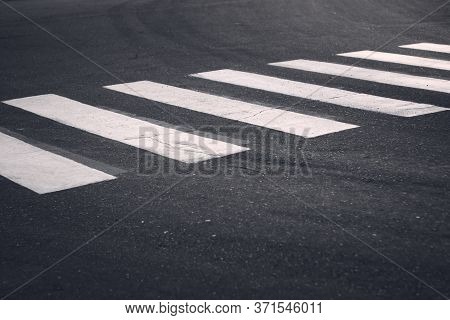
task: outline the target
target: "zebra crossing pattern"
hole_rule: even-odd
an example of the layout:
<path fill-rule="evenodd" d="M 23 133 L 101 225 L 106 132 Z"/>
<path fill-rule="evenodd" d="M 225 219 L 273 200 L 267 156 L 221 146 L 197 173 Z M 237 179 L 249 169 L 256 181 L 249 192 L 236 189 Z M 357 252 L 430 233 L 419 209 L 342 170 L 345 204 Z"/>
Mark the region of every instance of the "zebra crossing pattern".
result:
<path fill-rule="evenodd" d="M 230 70 L 221 70 L 196 74 L 195 77 L 252 88 L 301 98 L 315 100 L 347 107 L 405 117 L 412 117 L 446 110 L 443 108 L 426 104 L 422 104 L 365 94 L 315 85 L 307 83 L 299 82 L 257 74 Z"/>
<path fill-rule="evenodd" d="M 197 135 L 92 106 L 54 94 L 48 94 L 3 101 L 4 103 L 48 119 L 112 140 L 151 152 L 181 162 L 194 163 L 248 151 L 246 147 Z M 312 116 L 276 107 L 270 107 L 149 81 L 140 81 L 106 86 L 106 89 L 214 116 L 237 121 L 255 126 L 263 127 L 307 138 L 313 138 L 359 127 L 358 125 L 336 121 L 322 117 Z M 64 190 L 94 183 L 116 179 L 116 177 L 31 145 L 8 135 L 0 133 L 0 175 L 39 194 Z M 446 107 L 400 100 L 338 89 L 252 73 L 226 69 L 192 74 L 193 77 L 333 104 L 338 106 L 402 117 L 413 117 L 445 111 Z M 300 59 L 282 62 L 270 63 L 273 67 L 281 67 L 403 87 L 438 92 L 446 94 L 450 93 L 450 81 L 333 63 Z M 359 51 L 337 55 L 348 57 L 445 70 L 450 70 L 450 61 L 373 51 Z M 401 46 L 408 49 L 450 53 L 450 45 L 419 43 Z"/>

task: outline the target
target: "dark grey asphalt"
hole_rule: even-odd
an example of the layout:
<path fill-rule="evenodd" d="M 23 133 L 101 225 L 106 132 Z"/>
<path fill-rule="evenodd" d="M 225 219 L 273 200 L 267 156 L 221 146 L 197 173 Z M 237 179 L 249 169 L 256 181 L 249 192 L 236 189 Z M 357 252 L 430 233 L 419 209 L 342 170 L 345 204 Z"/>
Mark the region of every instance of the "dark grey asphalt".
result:
<path fill-rule="evenodd" d="M 210 0 L 161 1 L 85 0 L 19 1 L 0 2 L 0 100 L 54 93 L 79 101 L 174 125 L 243 126 L 236 122 L 164 105 L 161 110 L 151 102 L 104 90 L 102 86 L 128 81 L 150 80 L 268 105 L 279 105 L 304 113 L 360 125 L 360 128 L 309 140 L 303 150 L 312 175 L 220 174 L 208 177 L 190 174 L 170 191 L 161 194 L 181 178 L 172 172 L 150 176 L 135 173 L 143 157 L 134 148 L 104 139 L 1 104 L 0 129 L 37 144 L 57 148 L 62 154 L 119 174 L 118 180 L 40 196 L 0 176 L 0 295 L 13 299 L 173 299 L 341 299 L 435 299 L 450 296 L 450 234 L 449 225 L 450 111 L 412 118 L 402 118 L 303 100 L 187 77 L 193 73 L 226 68 L 255 72 L 318 84 L 328 81 L 330 76 L 271 67 L 267 63 L 301 58 L 353 64 L 354 59 L 334 56 L 343 52 L 375 49 L 386 42 L 385 51 L 448 59 L 450 55 L 399 49 L 398 45 L 420 42 L 450 43 L 450 4 L 394 39 L 390 40 L 444 2 L 440 0 Z M 449 95 L 339 78 L 327 84 L 332 87 L 449 107 Z M 287 158 L 282 145 L 270 150 L 257 150 L 212 162 L 214 168 L 227 165 L 268 166 L 267 157 Z M 450 72 L 365 61 L 359 65 L 449 80 Z M 109 230 L 54 267 L 8 296 L 11 292 L 118 220 Z M 6 6 L 10 5 L 92 60 L 87 60 Z"/>

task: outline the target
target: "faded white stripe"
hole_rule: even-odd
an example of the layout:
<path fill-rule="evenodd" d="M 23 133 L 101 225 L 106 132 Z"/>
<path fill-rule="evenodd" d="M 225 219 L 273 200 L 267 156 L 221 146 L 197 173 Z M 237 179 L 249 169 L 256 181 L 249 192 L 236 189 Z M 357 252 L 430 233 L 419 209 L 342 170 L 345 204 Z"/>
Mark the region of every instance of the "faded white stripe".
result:
<path fill-rule="evenodd" d="M 431 43 L 416 43 L 418 44 L 403 45 L 399 47 L 403 48 L 414 49 L 419 50 L 436 52 L 443 53 L 450 53 L 450 45 L 437 44 Z"/>
<path fill-rule="evenodd" d="M 37 193 L 42 194 L 64 190 L 95 183 L 115 179 L 116 177 L 95 169 L 86 166 L 72 160 L 36 147 L 5 134 L 0 133 L 0 174 L 6 178 Z"/>
<path fill-rule="evenodd" d="M 116 141 L 152 152 L 165 157 L 188 163 L 193 163 L 249 150 L 247 148 L 213 139 L 208 138 L 166 127 L 88 105 L 66 98 L 52 94 L 44 95 L 6 101 L 5 103 L 70 126 Z"/>
<path fill-rule="evenodd" d="M 381 52 L 371 51 L 365 50 L 367 51 L 362 51 L 346 53 L 338 54 L 338 56 L 342 56 L 377 61 L 406 65 L 429 68 L 437 69 L 442 70 L 450 70 L 450 61 L 435 59 L 425 58 L 413 56 L 397 54 Z"/>
<path fill-rule="evenodd" d="M 305 115 L 280 109 L 267 107 L 199 92 L 147 81 L 142 81 L 131 83 L 114 85 L 105 87 L 109 89 L 128 94 L 191 110 L 246 123 L 253 125 L 260 126 L 296 135 L 310 138 L 353 128 L 357 126 L 336 121 L 312 116 Z"/>
<path fill-rule="evenodd" d="M 446 80 L 424 77 L 410 75 L 364 68 L 357 67 L 346 65 L 307 60 L 298 59 L 300 60 L 296 60 L 274 63 L 270 63 L 270 65 L 306 71 L 337 76 L 362 80 L 386 84 L 425 90 L 450 93 L 450 81 Z"/>
<path fill-rule="evenodd" d="M 201 73 L 193 75 L 200 78 L 252 88 L 313 100 L 324 102 L 347 107 L 383 113 L 405 117 L 411 117 L 448 110 L 447 109 L 427 104 L 422 104 L 359 93 L 315 85 L 256 74 L 225 69 L 221 70 Z"/>

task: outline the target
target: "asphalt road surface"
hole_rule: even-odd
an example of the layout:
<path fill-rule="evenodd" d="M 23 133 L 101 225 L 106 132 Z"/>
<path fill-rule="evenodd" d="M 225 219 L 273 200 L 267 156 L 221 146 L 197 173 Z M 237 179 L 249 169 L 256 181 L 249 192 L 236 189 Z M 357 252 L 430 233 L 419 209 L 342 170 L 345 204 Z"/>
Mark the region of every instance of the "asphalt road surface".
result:
<path fill-rule="evenodd" d="M 140 0 L 34 0 L 0 1 L 0 171 L 0 296 L 10 299 L 440 299 L 450 296 L 449 112 L 450 74 L 450 5 L 443 0 Z M 181 139 L 146 147 L 144 130 L 148 124 L 149 140 L 155 140 L 154 128 L 172 130 L 173 136 L 187 135 L 189 143 Z M 268 64 L 300 59 L 334 64 L 321 66 L 309 62 L 297 63 L 297 69 Z M 360 73 L 342 75 L 332 68 L 356 63 Z M 362 58 L 338 55 L 365 50 L 403 55 L 363 54 Z M 278 114 L 278 131 L 263 123 Z M 399 47 L 419 43 L 433 43 L 439 46 Z M 193 164 L 179 165 L 191 154 Z M 219 149 L 220 156 L 212 156 L 211 149 Z M 194 142 L 200 135 L 204 148 Z M 375 77 L 373 70 L 387 72 Z M 288 130 L 300 126 L 292 135 Z"/>

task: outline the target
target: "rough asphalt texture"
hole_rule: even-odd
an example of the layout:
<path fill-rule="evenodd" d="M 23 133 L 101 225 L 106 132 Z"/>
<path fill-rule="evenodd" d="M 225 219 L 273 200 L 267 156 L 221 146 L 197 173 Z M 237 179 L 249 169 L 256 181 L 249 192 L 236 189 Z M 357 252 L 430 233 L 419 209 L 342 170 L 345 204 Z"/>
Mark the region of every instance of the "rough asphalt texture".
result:
<path fill-rule="evenodd" d="M 264 74 L 323 85 L 331 76 L 272 67 L 268 63 L 299 58 L 353 64 L 355 59 L 334 56 L 343 52 L 375 49 L 388 42 L 381 50 L 449 60 L 449 55 L 398 48 L 399 45 L 421 42 L 450 44 L 450 4 L 398 36 L 411 25 L 442 4 L 444 0 L 236 0 L 224 1 L 190 0 L 181 1 L 63 0 L 22 1 L 0 2 L 0 100 L 54 93 L 82 102 L 173 125 L 190 125 L 195 128 L 229 126 L 245 127 L 241 123 L 165 105 L 105 90 L 102 86 L 132 81 L 149 80 L 290 110 L 359 125 L 359 128 L 308 140 L 303 150 L 312 176 L 284 174 L 220 174 L 212 176 L 188 174 L 173 189 L 163 192 L 182 178 L 174 173 L 147 175 L 135 173 L 143 155 L 133 148 L 0 104 L 0 129 L 37 145 L 50 146 L 66 156 L 116 174 L 117 180 L 40 196 L 0 176 L 0 295 L 13 299 L 433 299 L 450 296 L 449 137 L 450 111 L 412 118 L 390 116 L 191 78 L 189 74 L 227 68 Z M 450 107 L 449 95 L 341 78 L 326 84 L 330 87 Z M 233 164 L 269 166 L 271 158 L 287 159 L 282 142 L 272 149 L 256 148 L 259 142 L 228 136 L 256 146 L 254 151 L 211 162 L 214 168 Z M 450 72 L 391 64 L 363 61 L 359 66 L 445 79 L 450 79 Z M 112 224 L 109 230 L 9 296 L 11 292 Z M 10 5 L 84 55 L 75 52 L 6 6 Z M 281 141 L 284 135 L 268 132 Z"/>

